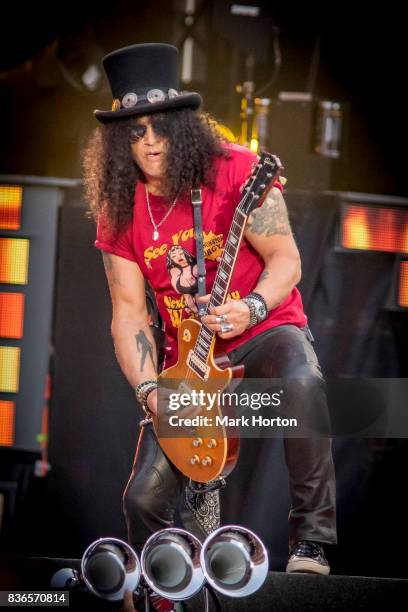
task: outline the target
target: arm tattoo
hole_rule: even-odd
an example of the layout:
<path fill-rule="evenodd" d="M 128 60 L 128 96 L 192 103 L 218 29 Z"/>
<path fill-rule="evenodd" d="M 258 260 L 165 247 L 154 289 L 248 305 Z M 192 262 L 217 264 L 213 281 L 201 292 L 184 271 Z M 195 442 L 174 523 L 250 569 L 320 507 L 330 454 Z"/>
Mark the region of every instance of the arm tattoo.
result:
<path fill-rule="evenodd" d="M 141 352 L 141 360 L 140 371 L 143 372 L 144 365 L 148 354 L 150 358 L 155 369 L 156 369 L 153 344 L 149 341 L 146 335 L 141 328 L 135 337 L 136 341 L 136 346 L 139 353 Z"/>
<path fill-rule="evenodd" d="M 270 274 L 267 270 L 264 270 L 261 274 L 259 278 L 259 281 L 265 280 Z"/>
<path fill-rule="evenodd" d="M 112 257 L 111 255 L 105 252 L 102 252 L 103 261 L 105 270 L 109 285 L 121 285 L 120 279 L 119 279 L 117 274 L 115 274 L 115 268 Z"/>
<path fill-rule="evenodd" d="M 113 264 L 112 260 L 111 255 L 105 252 L 102 252 L 103 261 L 106 273 L 107 272 L 108 273 L 112 272 L 113 268 Z"/>
<path fill-rule="evenodd" d="M 250 231 L 256 234 L 263 235 L 268 237 L 275 234 L 287 235 L 291 233 L 287 209 L 281 193 L 276 187 L 268 193 L 265 201 L 261 207 L 252 211 L 248 221 L 248 227 Z"/>

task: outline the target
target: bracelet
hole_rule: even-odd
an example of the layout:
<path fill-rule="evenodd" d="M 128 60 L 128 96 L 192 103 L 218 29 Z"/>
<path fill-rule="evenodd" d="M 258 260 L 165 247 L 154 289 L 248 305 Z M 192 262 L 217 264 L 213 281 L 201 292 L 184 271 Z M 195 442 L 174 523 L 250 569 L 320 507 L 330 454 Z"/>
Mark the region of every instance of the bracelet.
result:
<path fill-rule="evenodd" d="M 141 405 L 146 414 L 148 410 L 147 401 L 148 395 L 153 391 L 158 388 L 158 384 L 157 380 L 147 380 L 139 384 L 135 389 L 136 399 Z"/>
<path fill-rule="evenodd" d="M 241 299 L 246 303 L 249 308 L 250 312 L 250 320 L 247 329 L 249 329 L 263 321 L 268 317 L 268 308 L 266 302 L 264 298 L 260 293 L 253 292 Z"/>
<path fill-rule="evenodd" d="M 254 302 L 250 299 L 244 298 L 242 298 L 242 301 L 248 306 L 250 314 L 250 320 L 246 328 L 247 329 L 251 328 L 252 327 L 257 323 L 257 319 L 256 315 Z"/>
<path fill-rule="evenodd" d="M 262 302 L 266 312 L 266 317 L 268 313 L 268 306 L 264 297 L 260 294 L 256 292 L 252 292 L 245 297 L 253 298 L 252 297 L 261 301 Z"/>
<path fill-rule="evenodd" d="M 143 409 L 147 415 L 150 415 L 150 411 L 149 409 L 147 400 L 150 393 L 157 389 L 157 383 L 156 385 L 147 387 L 146 391 L 144 393 L 142 404 Z"/>

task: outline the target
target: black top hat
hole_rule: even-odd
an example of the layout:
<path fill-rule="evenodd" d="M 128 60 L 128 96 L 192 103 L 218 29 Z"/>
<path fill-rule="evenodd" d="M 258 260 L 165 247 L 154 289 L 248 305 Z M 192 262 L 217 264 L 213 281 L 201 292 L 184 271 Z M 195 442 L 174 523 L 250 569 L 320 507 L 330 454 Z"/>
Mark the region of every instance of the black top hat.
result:
<path fill-rule="evenodd" d="M 178 65 L 178 49 L 172 45 L 157 43 L 146 43 L 133 45 L 113 51 L 103 58 L 103 65 L 109 81 L 113 97 L 112 110 L 108 111 L 94 110 L 94 116 L 103 123 L 121 118 L 161 111 L 170 109 L 187 107 L 195 109 L 199 107 L 202 101 L 201 97 L 198 93 L 190 92 L 180 92 L 179 88 Z"/>

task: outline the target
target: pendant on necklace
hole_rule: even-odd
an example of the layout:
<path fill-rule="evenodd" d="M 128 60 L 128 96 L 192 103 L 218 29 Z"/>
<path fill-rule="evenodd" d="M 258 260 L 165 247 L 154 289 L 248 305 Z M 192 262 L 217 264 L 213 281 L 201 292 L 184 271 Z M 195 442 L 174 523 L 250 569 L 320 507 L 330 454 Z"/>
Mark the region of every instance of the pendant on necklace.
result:
<path fill-rule="evenodd" d="M 156 228 L 153 232 L 153 233 L 152 237 L 155 242 L 157 240 L 159 236 L 159 233 Z"/>

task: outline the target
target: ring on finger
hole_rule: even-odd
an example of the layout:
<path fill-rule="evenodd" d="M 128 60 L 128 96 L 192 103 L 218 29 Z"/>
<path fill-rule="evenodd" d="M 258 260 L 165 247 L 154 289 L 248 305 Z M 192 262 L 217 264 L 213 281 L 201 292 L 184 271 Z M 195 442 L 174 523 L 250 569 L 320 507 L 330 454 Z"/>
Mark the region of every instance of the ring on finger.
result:
<path fill-rule="evenodd" d="M 225 322 L 221 323 L 221 333 L 226 333 L 232 331 L 234 327 L 232 323 L 223 323 Z"/>
<path fill-rule="evenodd" d="M 215 322 L 218 323 L 222 323 L 227 321 L 227 315 L 225 314 L 218 316 L 215 317 Z"/>

